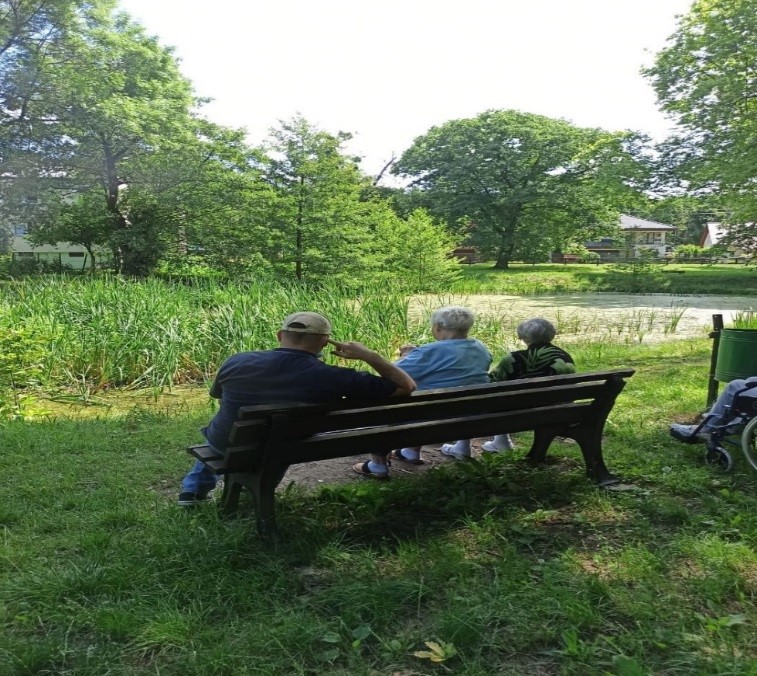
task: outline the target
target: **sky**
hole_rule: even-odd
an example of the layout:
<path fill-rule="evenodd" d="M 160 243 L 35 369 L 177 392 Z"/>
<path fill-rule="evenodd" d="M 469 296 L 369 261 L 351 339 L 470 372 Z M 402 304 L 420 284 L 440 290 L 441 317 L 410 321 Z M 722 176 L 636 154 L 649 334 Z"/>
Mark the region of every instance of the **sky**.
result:
<path fill-rule="evenodd" d="M 363 157 L 362 170 L 374 176 L 393 155 L 399 157 L 417 137 L 448 120 L 473 117 L 489 109 L 514 109 L 568 120 L 580 126 L 640 130 L 661 141 L 671 124 L 658 110 L 652 87 L 640 73 L 677 27 L 677 16 L 688 12 L 693 0 L 381 0 L 121 0 L 120 6 L 179 57 L 181 72 L 192 81 L 197 95 L 214 99 L 202 109 L 204 116 L 221 125 L 246 128 L 250 144 L 259 145 L 278 122 L 300 114 L 311 123 L 332 134 L 345 130 L 355 136 L 345 149 Z"/>

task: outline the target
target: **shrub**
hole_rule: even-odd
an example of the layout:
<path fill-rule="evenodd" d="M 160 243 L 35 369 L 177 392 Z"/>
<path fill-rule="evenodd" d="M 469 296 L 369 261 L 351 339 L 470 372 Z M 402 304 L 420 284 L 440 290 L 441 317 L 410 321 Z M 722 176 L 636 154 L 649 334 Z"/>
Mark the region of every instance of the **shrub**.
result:
<path fill-rule="evenodd" d="M 20 329 L 14 328 L 9 329 L 0 327 L 0 420 L 28 417 L 34 413 L 33 397 L 24 390 L 38 386 L 43 370 L 42 364 L 46 351 L 46 346 L 43 338 L 24 328 Z"/>
<path fill-rule="evenodd" d="M 646 257 L 633 258 L 627 262 L 612 265 L 605 278 L 606 283 L 610 290 L 619 292 L 636 293 L 648 293 L 665 291 L 670 283 L 664 276 L 659 268 Z"/>

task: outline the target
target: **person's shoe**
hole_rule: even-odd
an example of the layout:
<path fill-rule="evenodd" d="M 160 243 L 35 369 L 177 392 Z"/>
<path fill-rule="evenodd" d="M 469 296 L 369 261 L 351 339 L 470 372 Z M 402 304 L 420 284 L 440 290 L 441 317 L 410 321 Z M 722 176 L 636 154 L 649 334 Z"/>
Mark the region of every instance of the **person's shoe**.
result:
<path fill-rule="evenodd" d="M 455 444 L 442 444 L 440 449 L 442 454 L 451 457 L 455 458 L 457 460 L 466 460 L 471 458 L 470 454 L 465 454 L 457 452 L 454 449 Z"/>
<path fill-rule="evenodd" d="M 178 506 L 189 507 L 200 505 L 207 502 L 210 500 L 208 493 L 186 491 L 179 493 L 178 500 Z"/>
<path fill-rule="evenodd" d="M 408 458 L 402 453 L 402 449 L 396 449 L 390 452 L 390 459 L 394 460 L 408 464 L 415 465 L 421 465 L 426 463 L 419 455 L 417 458 Z"/>
<path fill-rule="evenodd" d="M 689 443 L 693 443 L 706 442 L 709 438 L 709 433 L 701 431 L 697 433 L 698 426 L 694 425 L 676 424 L 670 424 L 669 431 L 671 436 L 677 440 Z"/>
<path fill-rule="evenodd" d="M 370 470 L 370 461 L 354 464 L 352 469 L 357 473 L 363 476 L 379 480 L 386 480 L 390 478 L 389 471 L 383 472 L 375 472 Z"/>
<path fill-rule="evenodd" d="M 505 444 L 501 446 L 495 445 L 494 440 L 483 442 L 481 447 L 484 452 L 492 453 L 496 453 L 504 451 L 511 451 L 515 449 L 515 445 L 509 436 L 507 434 Z"/>

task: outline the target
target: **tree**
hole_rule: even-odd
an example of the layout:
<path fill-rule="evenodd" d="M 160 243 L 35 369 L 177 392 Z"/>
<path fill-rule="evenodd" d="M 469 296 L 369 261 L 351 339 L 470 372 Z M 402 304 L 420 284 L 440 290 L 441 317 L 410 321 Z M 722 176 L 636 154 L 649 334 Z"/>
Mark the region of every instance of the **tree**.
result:
<path fill-rule="evenodd" d="M 595 129 L 579 128 L 565 121 L 516 111 L 488 111 L 475 118 L 450 121 L 418 138 L 399 160 L 392 171 L 413 178 L 411 186 L 427 192 L 431 211 L 451 224 L 472 224 L 470 239 L 486 254 L 495 255 L 497 268 L 507 268 L 510 261 L 519 256 L 531 257 L 545 248 L 563 246 L 578 236 L 587 237 L 612 230 L 620 210 L 638 201 L 646 179 L 647 168 L 643 156 L 644 140 L 630 133 L 611 133 Z M 549 242 L 549 247 L 534 246 L 535 237 Z"/>
<path fill-rule="evenodd" d="M 29 194 L 36 192 L 40 181 L 54 173 L 32 165 L 29 159 L 32 147 L 41 152 L 43 148 L 52 153 L 55 145 L 50 141 L 54 134 L 41 111 L 46 107 L 43 101 L 51 99 L 46 65 L 52 54 L 57 52 L 68 33 L 75 30 L 83 12 L 97 4 L 114 4 L 90 2 L 86 0 L 0 0 L 0 214 L 6 222 L 18 221 L 19 216 L 28 217 L 25 201 Z"/>
<path fill-rule="evenodd" d="M 456 246 L 456 238 L 442 225 L 435 222 L 425 210 L 419 209 L 413 212 L 406 218 L 400 218 L 390 210 L 389 205 L 384 204 L 385 218 L 379 222 L 375 232 L 374 245 L 380 263 L 375 274 L 378 281 L 397 280 L 416 292 L 431 291 L 443 288 L 449 288 L 449 284 L 460 275 L 460 263 L 450 255 Z"/>
<path fill-rule="evenodd" d="M 741 223 L 739 224 L 725 224 L 726 233 L 721 243 L 726 247 L 729 245 L 742 250 L 753 259 L 757 258 L 757 225 L 754 223 Z"/>
<path fill-rule="evenodd" d="M 152 268 L 160 261 L 181 266 L 189 259 L 194 264 L 200 263 L 234 274 L 267 269 L 271 266 L 264 255 L 270 242 L 270 217 L 275 199 L 274 191 L 261 178 L 262 153 L 246 144 L 244 131 L 225 128 L 196 118 L 194 135 L 183 146 L 145 156 L 135 166 L 122 203 L 132 223 L 132 234 L 144 230 L 146 239 L 152 240 L 152 248 L 142 257 L 146 263 L 152 259 Z"/>
<path fill-rule="evenodd" d="M 678 124 L 680 130 L 665 144 L 665 156 L 674 173 L 692 191 L 713 195 L 732 215 L 729 220 L 734 223 L 757 220 L 757 161 L 757 13 L 751 0 L 696 0 L 687 15 L 681 17 L 676 31 L 669 39 L 667 46 L 657 54 L 654 65 L 644 71 L 654 87 L 660 105 Z"/>
<path fill-rule="evenodd" d="M 85 247 L 90 257 L 92 270 L 96 269 L 99 248 L 108 246 L 110 235 L 115 227 L 115 217 L 106 207 L 99 190 L 78 195 L 72 202 L 59 202 L 52 204 L 49 208 L 37 211 L 36 217 L 38 222 L 34 223 L 27 237 L 34 244 L 65 242 L 80 244 Z"/>
<path fill-rule="evenodd" d="M 98 186 L 106 209 L 113 216 L 110 240 L 118 270 L 128 273 L 145 272 L 144 259 L 154 241 L 132 223 L 123 202 L 137 165 L 145 156 L 169 152 L 193 141 L 196 128 L 191 112 L 195 103 L 189 82 L 180 74 L 174 56 L 124 14 L 113 14 L 113 2 L 96 0 L 88 3 L 69 3 L 75 9 L 67 14 L 51 14 L 49 33 L 54 39 L 37 39 L 36 31 L 29 29 L 28 47 L 2 63 L 2 81 L 14 84 L 2 101 L 7 144 L 11 175 L 18 181 L 47 180 L 55 176 L 58 191 L 90 194 Z"/>
<path fill-rule="evenodd" d="M 277 195 L 271 218 L 271 246 L 267 255 L 279 273 L 299 280 L 352 279 L 376 266 L 378 262 L 370 256 L 372 233 L 382 215 L 375 210 L 373 201 L 361 199 L 367 179 L 361 174 L 355 161 L 342 153 L 342 145 L 350 136 L 341 132 L 334 136 L 311 125 L 300 115 L 271 131 L 270 158 L 263 167 L 265 179 Z"/>

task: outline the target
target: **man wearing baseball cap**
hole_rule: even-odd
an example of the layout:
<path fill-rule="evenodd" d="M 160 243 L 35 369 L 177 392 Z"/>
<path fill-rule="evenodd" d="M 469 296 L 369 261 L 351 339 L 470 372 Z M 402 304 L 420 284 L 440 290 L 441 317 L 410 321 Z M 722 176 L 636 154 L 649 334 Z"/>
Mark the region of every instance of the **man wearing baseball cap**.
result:
<path fill-rule="evenodd" d="M 286 317 L 277 335 L 280 347 L 272 350 L 239 353 L 231 356 L 222 364 L 210 389 L 210 396 L 221 400 L 219 410 L 202 432 L 210 445 L 220 451 L 225 451 L 231 427 L 237 419 L 240 407 L 267 404 L 318 403 L 343 399 L 361 399 L 408 395 L 416 388 L 415 382 L 402 370 L 359 342 L 339 342 L 330 339 L 331 325 L 327 318 L 315 312 L 296 312 Z M 180 506 L 193 506 L 208 500 L 208 494 L 216 485 L 216 476 L 197 460 L 192 469 L 183 479 L 178 502 Z M 354 369 L 324 364 L 319 358 L 322 350 L 328 344 L 333 346 L 332 354 L 345 359 L 362 361 L 374 369 L 379 376 Z"/>

